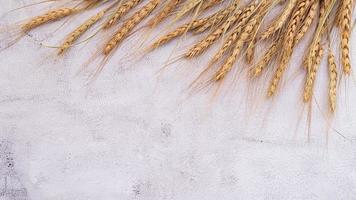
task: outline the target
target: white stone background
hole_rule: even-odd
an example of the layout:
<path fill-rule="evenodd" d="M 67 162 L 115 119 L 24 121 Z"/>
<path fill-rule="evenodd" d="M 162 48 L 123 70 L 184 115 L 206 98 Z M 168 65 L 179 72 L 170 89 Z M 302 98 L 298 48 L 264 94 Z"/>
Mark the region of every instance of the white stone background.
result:
<path fill-rule="evenodd" d="M 168 58 L 175 45 L 170 45 L 134 61 L 132 53 L 136 49 L 139 39 L 132 38 L 117 52 L 94 83 L 89 86 L 85 84 L 86 74 L 75 75 L 84 60 L 93 53 L 94 43 L 77 47 L 62 59 L 55 59 L 54 50 L 42 46 L 32 39 L 25 37 L 15 45 L 0 54 L 0 200 L 30 199 L 73 200 L 163 199 L 186 200 L 208 199 L 340 199 L 347 200 L 356 199 L 356 106 L 352 103 L 356 100 L 355 79 L 351 78 L 341 83 L 338 110 L 334 118 L 322 117 L 327 113 L 326 84 L 327 78 L 325 63 L 319 72 L 316 100 L 320 108 L 314 104 L 311 130 L 308 135 L 306 106 L 301 103 L 300 95 L 304 72 L 296 70 L 298 75 L 286 82 L 277 98 L 269 100 L 259 98 L 245 99 L 251 91 L 243 86 L 212 99 L 212 91 L 196 93 L 187 98 L 185 89 L 196 73 L 199 62 L 192 64 L 181 63 L 162 73 L 157 73 Z M 60 23 L 35 31 L 32 36 L 38 40 L 54 37 L 60 40 L 75 24 L 76 19 L 59 31 L 50 34 Z M 35 14 L 40 6 L 21 10 L 1 19 L 2 27 Z M 4 13 L 31 1 L 1 0 L 0 13 Z M 297 52 L 293 59 L 293 64 L 301 59 L 301 54 Z M 352 44 L 352 55 L 354 59 L 356 48 Z M 246 80 L 237 83 L 246 86 Z M 328 122 L 339 134 L 329 128 Z M 254 88 L 258 93 L 263 91 Z"/>

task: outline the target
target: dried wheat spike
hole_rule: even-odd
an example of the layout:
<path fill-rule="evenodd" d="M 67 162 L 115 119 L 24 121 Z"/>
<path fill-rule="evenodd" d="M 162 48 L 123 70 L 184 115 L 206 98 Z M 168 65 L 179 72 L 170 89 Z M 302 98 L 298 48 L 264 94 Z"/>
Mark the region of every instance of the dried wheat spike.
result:
<path fill-rule="evenodd" d="M 223 2 L 225 0 L 210 0 L 203 2 L 204 4 L 202 6 L 202 10 L 206 10 L 215 6 Z M 236 0 L 235 1 L 236 3 Z"/>
<path fill-rule="evenodd" d="M 148 26 L 150 26 L 151 27 L 156 25 L 163 21 L 163 20 L 169 16 L 169 15 L 176 7 L 181 1 L 182 0 L 170 0 L 164 8 L 155 16 L 148 22 Z"/>
<path fill-rule="evenodd" d="M 352 13 L 351 11 L 353 2 L 351 1 L 353 0 L 344 0 L 340 2 L 341 4 L 340 16 L 340 20 L 341 40 L 341 54 L 342 58 L 341 59 L 343 67 L 343 70 L 346 75 L 350 75 L 351 71 L 350 51 L 349 42 L 350 44 L 351 28 L 352 23 L 351 20 Z"/>
<path fill-rule="evenodd" d="M 233 43 L 238 39 L 239 35 L 248 21 L 249 21 L 251 16 L 255 11 L 257 13 L 255 17 L 259 18 L 258 23 L 255 27 L 257 32 L 258 30 L 260 22 L 261 24 L 266 11 L 267 11 L 266 8 L 268 8 L 270 2 L 266 1 L 262 1 L 260 5 L 257 8 L 255 2 L 252 4 L 244 9 L 243 12 L 238 20 L 238 22 L 233 30 L 228 37 L 224 42 L 224 43 L 217 53 L 212 57 L 211 63 L 213 63 L 219 60 L 230 48 Z M 258 8 L 258 11 L 254 9 Z"/>
<path fill-rule="evenodd" d="M 161 37 L 155 42 L 151 45 L 151 49 L 155 49 L 167 43 L 180 36 L 181 36 L 188 31 L 200 26 L 206 23 L 209 19 L 210 18 L 203 18 L 201 19 L 197 19 L 190 23 L 187 23 L 179 27 L 165 35 Z"/>
<path fill-rule="evenodd" d="M 186 58 L 192 58 L 202 53 L 207 49 L 217 40 L 223 35 L 223 33 L 227 31 L 239 18 L 242 13 L 243 12 L 239 9 L 237 9 L 222 25 L 210 34 L 205 38 L 193 46 L 185 55 Z"/>
<path fill-rule="evenodd" d="M 313 89 L 315 84 L 316 74 L 317 72 L 322 59 L 323 53 L 323 49 L 321 45 L 322 44 L 318 44 L 318 48 L 315 59 L 313 64 L 308 70 L 305 84 L 304 88 L 304 92 L 303 97 L 304 102 L 310 102 L 311 99 L 313 95 Z"/>
<path fill-rule="evenodd" d="M 328 59 L 329 71 L 329 104 L 330 110 L 331 112 L 335 112 L 336 108 L 337 90 L 337 79 L 338 75 L 337 68 L 334 55 L 333 54 L 330 49 L 329 51 Z"/>
<path fill-rule="evenodd" d="M 297 34 L 298 26 L 302 19 L 303 14 L 305 11 L 307 6 L 310 1 L 306 0 L 299 0 L 298 4 L 288 25 L 284 39 L 284 43 L 282 55 L 281 60 L 272 80 L 268 91 L 268 95 L 269 97 L 273 96 L 276 92 L 280 81 L 286 69 L 291 56 L 293 51 L 295 35 Z"/>
<path fill-rule="evenodd" d="M 246 39 L 249 41 L 250 41 L 247 47 L 246 52 L 246 62 L 247 64 L 251 64 L 252 63 L 254 59 L 255 51 L 256 44 L 258 40 L 256 36 L 260 28 L 260 24 L 261 24 L 266 12 L 264 12 L 265 10 L 261 7 L 262 8 L 262 12 L 259 12 L 255 17 L 257 20 L 256 25 L 255 23 L 254 28 L 251 35 Z"/>
<path fill-rule="evenodd" d="M 60 19 L 70 15 L 76 12 L 78 10 L 71 8 L 61 8 L 56 10 L 48 11 L 48 12 L 44 14 L 33 18 L 21 26 L 22 31 L 27 32 L 42 25 L 51 21 L 59 20 Z"/>
<path fill-rule="evenodd" d="M 256 43 L 256 39 L 253 39 L 251 43 L 249 45 L 246 51 L 246 61 L 249 65 L 250 64 L 253 62 L 255 53 Z"/>
<path fill-rule="evenodd" d="M 255 4 L 254 4 L 250 6 L 246 8 L 245 8 L 241 14 L 240 18 L 238 19 L 239 21 L 232 32 L 230 34 L 226 40 L 225 40 L 223 45 L 219 50 L 213 57 L 211 61 L 213 63 L 220 59 L 236 40 L 238 39 L 239 35 L 250 18 L 255 8 Z"/>
<path fill-rule="evenodd" d="M 186 0 L 184 4 L 183 4 L 181 9 L 179 11 L 176 16 L 176 19 L 180 19 L 189 12 L 196 8 L 197 7 L 201 7 L 201 6 L 203 2 L 202 1 L 204 0 Z"/>
<path fill-rule="evenodd" d="M 295 41 L 295 43 L 298 43 L 304 36 L 308 30 L 311 26 L 312 23 L 316 16 L 318 9 L 319 5 L 319 1 L 314 1 L 311 6 L 307 15 L 304 20 L 298 33 L 296 36 Z"/>
<path fill-rule="evenodd" d="M 254 30 L 252 31 L 253 35 L 252 33 L 248 38 L 248 39 L 250 42 L 247 47 L 246 52 L 246 62 L 247 64 L 251 64 L 253 62 L 255 53 L 256 44 L 258 40 L 256 36 L 260 28 L 260 26 L 267 11 L 270 7 L 274 5 L 274 3 L 270 1 L 265 1 L 260 4 L 259 8 L 255 17 L 257 18 L 257 22 L 254 26 Z"/>
<path fill-rule="evenodd" d="M 104 49 L 104 53 L 105 55 L 109 55 L 116 46 L 125 38 L 126 38 L 129 33 L 145 18 L 155 9 L 160 2 L 160 0 L 150 0 L 145 6 L 138 11 L 125 22 L 114 35 L 106 44 Z"/>
<path fill-rule="evenodd" d="M 279 46 L 280 46 L 278 42 L 273 42 L 272 44 L 265 53 L 262 57 L 257 63 L 250 71 L 250 73 L 252 77 L 256 77 L 260 76 L 262 72 L 271 61 L 274 56 L 277 52 Z"/>
<path fill-rule="evenodd" d="M 115 12 L 104 25 L 104 29 L 107 29 L 111 27 L 117 22 L 126 14 L 141 2 L 143 0 L 129 0 L 123 4 L 119 4 L 118 7 Z"/>
<path fill-rule="evenodd" d="M 326 32 L 327 28 L 327 18 L 324 24 L 322 24 L 322 18 L 326 17 L 327 15 L 327 5 L 331 2 L 327 1 L 324 1 L 320 8 L 319 15 L 318 29 L 320 26 L 321 28 L 321 32 L 317 34 L 316 32 L 314 35 L 313 41 L 310 45 L 306 55 L 303 62 L 305 69 L 310 69 L 315 61 L 315 60 L 317 57 L 318 49 L 321 42 L 321 35 Z"/>
<path fill-rule="evenodd" d="M 76 40 L 81 36 L 91 27 L 97 22 L 105 15 L 105 11 L 102 11 L 98 13 L 90 18 L 81 25 L 74 30 L 74 31 L 69 34 L 60 47 L 59 50 L 58 54 L 63 54 L 67 49 L 71 47 Z"/>
<path fill-rule="evenodd" d="M 213 20 L 213 18 L 217 15 L 223 11 L 219 11 L 207 17 L 199 19 L 194 20 L 191 22 L 184 24 L 180 26 L 174 30 L 161 37 L 155 42 L 151 45 L 151 49 L 155 49 L 159 47 L 184 34 L 188 31 L 193 30 L 204 25 L 205 24 L 209 21 Z"/>
<path fill-rule="evenodd" d="M 224 9 L 220 12 L 215 15 L 213 19 L 209 20 L 207 23 L 200 27 L 195 30 L 194 33 L 198 34 L 203 32 L 208 29 L 220 23 L 225 19 L 232 13 L 234 12 L 239 5 L 238 6 L 238 2 L 235 2 L 225 9 Z"/>
<path fill-rule="evenodd" d="M 254 29 L 254 27 L 257 22 L 256 18 L 255 18 L 248 23 L 241 34 L 239 39 L 237 40 L 233 50 L 229 57 L 228 57 L 226 61 L 220 69 L 219 69 L 214 78 L 217 81 L 222 80 L 226 75 L 231 70 L 239 55 L 246 41 Z"/>
<path fill-rule="evenodd" d="M 261 36 L 261 39 L 266 39 L 283 27 L 283 26 L 287 21 L 289 17 L 292 13 L 298 1 L 299 0 L 290 0 L 282 13 L 277 17 L 279 18 L 274 19 L 272 24 L 270 24 L 268 28 L 267 28 Z"/>

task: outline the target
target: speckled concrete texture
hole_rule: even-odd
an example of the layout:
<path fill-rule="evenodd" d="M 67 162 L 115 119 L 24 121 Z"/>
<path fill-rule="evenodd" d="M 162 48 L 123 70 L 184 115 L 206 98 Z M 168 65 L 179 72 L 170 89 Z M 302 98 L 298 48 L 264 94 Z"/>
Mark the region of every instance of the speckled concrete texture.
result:
<path fill-rule="evenodd" d="M 247 87 L 246 82 L 240 81 L 237 88 L 213 98 L 210 90 L 189 95 L 186 89 L 202 63 L 195 61 L 189 64 L 182 62 L 173 65 L 161 73 L 161 68 L 170 56 L 175 44 L 169 45 L 148 55 L 138 58 L 140 54 L 133 54 L 141 38 L 130 38 L 108 63 L 96 81 L 92 84 L 86 85 L 87 70 L 77 74 L 84 60 L 95 52 L 95 44 L 89 43 L 76 47 L 61 60 L 54 56 L 54 50 L 39 45 L 39 40 L 53 44 L 52 36 L 63 35 L 76 23 L 70 23 L 61 31 L 53 32 L 60 22 L 30 34 L 36 39 L 27 36 L 10 48 L 0 53 L 0 200 L 129 200 L 133 199 L 148 200 L 258 200 L 262 199 L 291 200 L 351 200 L 356 198 L 356 107 L 353 103 L 356 98 L 355 79 L 344 80 L 340 86 L 339 108 L 334 119 L 326 116 L 327 101 L 325 97 L 327 73 L 325 67 L 320 70 L 317 88 L 318 92 L 313 108 L 311 128 L 308 133 L 307 107 L 302 104 L 300 94 L 304 73 L 292 71 L 279 96 L 272 100 L 247 98 L 251 91 L 263 92 L 255 88 Z M 1 19 L 1 26 L 35 14 L 28 8 Z M 21 5 L 27 1 L 1 0 L 0 14 Z M 292 58 L 296 61 L 301 57 L 300 52 Z M 356 54 L 356 45 L 352 46 L 352 56 Z M 353 31 L 353 45 L 356 38 Z M 355 55 L 352 62 L 356 66 Z"/>

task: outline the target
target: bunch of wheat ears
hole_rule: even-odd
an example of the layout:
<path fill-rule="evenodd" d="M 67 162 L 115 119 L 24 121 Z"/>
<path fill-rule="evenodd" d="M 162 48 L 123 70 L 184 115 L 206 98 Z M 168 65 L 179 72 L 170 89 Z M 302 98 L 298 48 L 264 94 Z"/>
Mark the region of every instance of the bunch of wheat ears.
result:
<path fill-rule="evenodd" d="M 352 13 L 354 6 L 354 0 L 252 0 L 248 1 L 230 0 L 48 0 L 40 3 L 55 3 L 58 7 L 19 24 L 19 38 L 39 27 L 52 22 L 65 19 L 83 12 L 97 12 L 78 25 L 70 34 L 63 38 L 62 43 L 58 45 L 58 56 L 66 53 L 87 32 L 99 26 L 94 33 L 111 31 L 111 36 L 104 39 L 103 47 L 99 49 L 99 54 L 105 59 L 112 55 L 124 40 L 134 33 L 138 34 L 137 29 L 144 27 L 148 29 L 160 28 L 165 30 L 159 32 L 166 32 L 149 45 L 150 52 L 182 36 L 198 38 L 195 44 L 188 48 L 182 57 L 190 60 L 207 52 L 212 46 L 218 46 L 217 51 L 207 57 L 211 58 L 206 70 L 213 70 L 208 79 L 210 83 L 222 82 L 232 70 L 237 67 L 236 63 L 243 58 L 248 67 L 250 79 L 256 79 L 268 70 L 272 71 L 272 75 L 269 79 L 266 93 L 269 98 L 277 94 L 283 77 L 290 65 L 291 58 L 296 48 L 303 48 L 297 45 L 303 40 L 308 42 L 302 64 L 305 75 L 305 80 L 303 90 L 303 100 L 307 103 L 312 100 L 317 71 L 324 57 L 328 62 L 328 96 L 330 113 L 336 110 L 337 90 L 341 77 L 347 77 L 351 74 L 350 43 L 350 38 L 352 30 Z M 256 49 L 259 45 L 264 47 L 261 55 L 255 56 Z M 331 32 L 338 33 L 336 45 L 331 36 Z M 339 46 L 338 51 L 330 46 Z M 164 21 L 170 25 L 161 26 Z M 272 12 L 274 15 L 267 20 Z M 336 51 L 340 56 L 335 57 Z M 99 72 L 103 66 L 98 68 Z"/>

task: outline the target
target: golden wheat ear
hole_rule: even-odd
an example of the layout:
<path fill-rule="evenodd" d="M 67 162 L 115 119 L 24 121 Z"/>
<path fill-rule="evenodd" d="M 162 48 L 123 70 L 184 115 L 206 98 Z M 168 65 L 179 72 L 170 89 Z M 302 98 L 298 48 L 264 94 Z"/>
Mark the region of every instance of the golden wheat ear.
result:
<path fill-rule="evenodd" d="M 157 25 L 169 17 L 170 13 L 174 11 L 181 1 L 182 0 L 170 0 L 166 2 L 166 4 L 162 10 L 154 16 L 153 17 L 147 24 L 151 28 Z"/>
<path fill-rule="evenodd" d="M 68 16 L 74 13 L 76 9 L 70 8 L 60 8 L 58 9 L 52 10 L 45 13 L 41 15 L 37 16 L 25 21 L 25 22 L 17 24 L 14 24 L 10 26 L 5 26 L 1 27 L 0 32 L 0 50 L 4 50 L 10 47 L 15 44 L 30 31 L 36 28 L 46 24 L 50 22 L 58 20 Z"/>
<path fill-rule="evenodd" d="M 41 15 L 35 17 L 31 19 L 25 23 L 21 25 L 21 28 L 23 32 L 27 32 L 32 30 L 47 23 L 58 20 L 73 14 L 78 11 L 77 9 L 73 8 L 61 8 L 53 10 L 52 10 L 45 13 Z"/>
<path fill-rule="evenodd" d="M 69 34 L 59 47 L 58 54 L 59 55 L 60 55 L 67 51 L 71 46 L 73 46 L 76 41 L 86 32 L 93 26 L 97 23 L 102 19 L 103 19 L 106 13 L 112 9 L 115 4 L 113 4 L 109 6 L 109 7 L 102 10 L 97 13 L 89 18 L 84 23 L 79 26 L 73 31 Z"/>
<path fill-rule="evenodd" d="M 139 4 L 143 0 L 129 0 L 123 3 L 122 2 L 118 3 L 118 5 L 114 13 L 109 17 L 107 21 L 104 25 L 104 29 L 108 29 L 112 27 L 114 25 L 124 16 L 128 13 Z"/>

